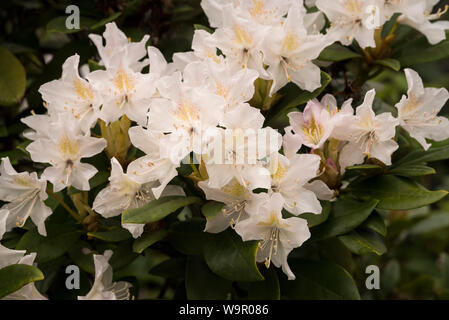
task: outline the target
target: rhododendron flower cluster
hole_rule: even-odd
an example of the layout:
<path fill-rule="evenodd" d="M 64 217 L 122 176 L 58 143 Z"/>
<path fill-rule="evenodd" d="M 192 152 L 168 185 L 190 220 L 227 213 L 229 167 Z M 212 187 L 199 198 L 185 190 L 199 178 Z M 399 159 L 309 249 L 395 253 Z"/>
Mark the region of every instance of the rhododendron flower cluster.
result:
<path fill-rule="evenodd" d="M 1 159 L 0 200 L 7 202 L 0 210 L 0 231 L 23 226 L 29 216 L 41 235 L 46 236 L 45 221 L 53 212 L 45 203 L 47 192 L 56 193 L 66 189 L 91 190 L 90 181 L 99 170 L 87 160 L 103 152 L 109 157 L 110 181 L 93 199 L 92 212 L 106 218 L 118 216 L 127 210 L 139 208 L 168 196 L 184 196 L 187 192 L 177 183 L 173 183 L 183 166 L 193 167 L 192 182 L 206 200 L 224 204 L 216 215 L 208 217 L 204 232 L 219 233 L 231 227 L 244 241 L 258 241 L 257 261 L 281 268 L 290 280 L 296 278 L 288 263 L 289 253 L 311 238 L 308 223 L 301 215 L 305 213 L 322 214 L 322 200 L 333 201 L 338 194 L 341 184 L 330 183 L 326 177 L 331 173 L 343 178 L 347 167 L 373 160 L 391 166 L 393 153 L 397 150 L 396 131 L 401 126 L 426 149 L 432 145 L 427 139 L 439 141 L 449 138 L 449 121 L 437 114 L 449 98 L 447 89 L 425 88 L 419 74 L 411 69 L 404 69 L 409 90 L 396 105 L 397 113 L 385 112 L 377 114 L 372 110 L 377 91 L 370 89 L 358 105 L 349 99 L 341 103 L 331 94 L 309 100 L 302 111 L 288 112 L 288 126 L 279 130 L 266 125 L 265 114 L 250 102 L 257 89 L 257 80 L 269 85 L 267 97 L 274 97 L 289 83 L 309 93 L 321 87 L 320 53 L 327 47 L 337 42 L 347 46 L 355 40 L 361 48 L 376 47 L 375 31 L 395 14 L 399 14 L 398 22 L 409 25 L 423 33 L 432 44 L 444 39 L 449 22 L 434 22 L 443 12 L 429 13 L 436 1 L 353 0 L 315 1 L 318 11 L 310 12 L 302 1 L 284 0 L 225 1 L 203 0 L 202 6 L 214 31 L 195 30 L 191 52 L 175 53 L 169 63 L 157 47 L 147 45 L 148 35 L 139 42 L 131 42 L 115 23 L 107 23 L 104 35 L 89 35 L 100 56 L 99 68 L 81 77 L 78 71 L 80 58 L 76 53 L 63 63 L 61 78 L 42 85 L 40 91 L 48 113 L 29 115 L 21 120 L 30 128 L 24 136 L 32 141 L 26 148 L 33 162 L 45 165 L 43 172 L 16 172 L 7 158 Z M 96 272 L 94 288 L 83 299 L 128 299 L 130 284 L 113 282 L 108 253 L 94 256 Z M 34 256 L 0 247 L 0 263 L 32 264 Z M 110 151 L 115 140 L 122 139 L 139 150 L 135 157 L 125 157 Z M 135 239 L 144 233 L 145 223 L 122 222 Z M 42 298 L 31 284 L 14 294 L 30 298 Z M 122 127 L 121 135 L 109 136 L 104 133 L 115 125 Z M 94 133 L 94 127 L 101 127 L 101 135 Z"/>

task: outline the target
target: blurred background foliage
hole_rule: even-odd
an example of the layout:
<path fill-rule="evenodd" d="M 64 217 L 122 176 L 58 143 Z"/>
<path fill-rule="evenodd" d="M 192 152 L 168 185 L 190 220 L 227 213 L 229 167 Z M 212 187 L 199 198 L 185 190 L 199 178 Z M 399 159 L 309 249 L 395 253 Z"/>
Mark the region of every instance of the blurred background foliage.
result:
<path fill-rule="evenodd" d="M 150 43 L 161 50 L 169 61 L 173 52 L 188 51 L 196 24 L 208 26 L 208 22 L 200 7 L 200 0 L 88 0 L 84 1 L 30 0 L 1 0 L 0 8 L 0 157 L 8 156 L 18 171 L 36 169 L 26 155 L 26 142 L 20 135 L 27 128 L 19 120 L 32 112 L 41 113 L 46 112 L 37 89 L 44 83 L 60 77 L 62 64 L 66 58 L 76 53 L 80 54 L 82 64 L 88 63 L 89 59 L 97 60 L 94 46 L 87 37 L 89 33 L 102 33 L 107 22 L 114 21 L 134 41 L 140 40 L 144 34 L 151 34 Z M 320 253 L 322 259 L 329 259 L 352 271 L 362 297 L 366 299 L 449 299 L 449 200 L 443 200 L 438 204 L 410 211 L 378 211 L 379 215 L 387 222 L 386 253 L 380 256 L 375 254 L 353 255 L 341 244 L 339 238 L 333 238 L 327 249 Z M 385 110 L 392 111 L 394 106 L 407 91 L 407 86 L 403 72 L 386 69 L 367 82 L 362 89 L 376 87 L 378 94 L 377 111 Z M 425 85 L 449 88 L 449 59 L 426 62 L 411 66 L 423 77 Z M 405 27 L 399 27 L 391 56 L 411 55 L 422 49 L 414 39 L 423 37 Z M 449 169 L 447 161 L 432 164 L 438 174 L 418 178 L 419 182 L 430 189 L 449 189 Z M 154 251 L 150 259 L 141 256 L 126 268 L 118 271 L 117 277 L 125 277 L 144 265 L 149 268 L 165 259 Z M 81 30 L 70 33 L 65 28 L 66 7 L 71 4 L 79 5 L 81 15 Z M 381 290 L 367 290 L 365 286 L 365 267 L 372 264 L 378 265 L 381 271 Z M 335 79 L 325 92 L 336 94 L 341 90 L 342 69 L 352 67 L 346 62 L 334 64 L 326 71 Z M 172 261 L 158 271 L 161 276 L 183 277 L 175 272 L 184 269 Z M 169 297 L 175 293 L 159 289 L 153 293 L 148 291 L 148 297 Z M 164 285 L 159 278 L 141 274 L 139 280 Z M 438 49 L 449 55 L 449 41 Z M 306 244 L 302 251 L 313 250 L 313 244 Z M 449 116 L 449 108 L 447 104 L 441 113 Z M 75 260 L 77 251 L 73 248 L 70 256 Z M 449 1 L 442 1 L 440 6 L 449 5 Z M 436 145 L 449 145 L 448 140 Z M 121 261 L 112 261 L 117 268 Z M 360 97 L 354 96 L 356 106 Z M 354 95 L 346 92 L 344 98 Z M 48 269 L 59 267 L 52 264 Z M 401 49 L 395 53 L 395 46 Z"/>

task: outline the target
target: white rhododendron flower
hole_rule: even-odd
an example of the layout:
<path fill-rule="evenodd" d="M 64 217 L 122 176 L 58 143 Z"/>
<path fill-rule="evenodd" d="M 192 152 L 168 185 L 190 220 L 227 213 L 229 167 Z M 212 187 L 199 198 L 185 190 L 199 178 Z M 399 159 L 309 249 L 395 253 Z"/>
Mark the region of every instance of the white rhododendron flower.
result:
<path fill-rule="evenodd" d="M 141 175 L 136 175 L 134 169 L 135 163 L 131 163 L 128 167 L 128 173 L 124 173 L 121 165 L 115 158 L 111 158 L 111 175 L 109 179 L 110 185 L 104 189 L 99 193 L 94 201 L 92 209 L 106 218 L 114 217 L 121 214 L 124 210 L 142 207 L 143 206 L 156 198 L 153 192 L 154 188 L 160 184 L 156 181 L 145 181 L 145 176 Z M 123 224 L 124 228 L 129 230 L 135 239 L 143 233 L 144 224 Z M 168 186 L 162 194 L 162 196 L 177 195 L 184 195 L 183 191 L 180 187 L 174 186 Z"/>
<path fill-rule="evenodd" d="M 201 5 L 213 29 L 195 30 L 190 50 L 165 57 L 156 46 L 146 46 L 150 36 L 146 35 L 138 42 L 133 42 L 112 22 L 106 24 L 103 35 L 89 35 L 98 52 L 100 68 L 92 72 L 85 64 L 80 68 L 79 54 L 68 57 L 62 66 L 62 78 L 43 84 L 39 89 L 46 111 L 44 115 L 33 112 L 20 120 L 30 128 L 22 134 L 30 142 L 26 149 L 32 162 L 45 164 L 36 167 L 39 172 L 16 172 L 8 158 L 3 158 L 0 167 L 0 236 L 16 227 L 23 227 L 29 216 L 41 235 L 46 235 L 45 221 L 53 212 L 45 203 L 47 192 L 76 220 L 77 232 L 83 232 L 83 241 L 92 241 L 116 222 L 124 211 L 145 207 L 173 215 L 166 219 L 149 224 L 128 223 L 127 214 L 122 215 L 122 227 L 130 232 L 133 238 L 160 231 L 150 242 L 146 237 L 143 246 L 164 236 L 172 223 L 187 222 L 200 215 L 199 204 L 176 214 L 184 202 L 193 204 L 207 199 L 216 211 L 207 216 L 204 232 L 238 234 L 243 241 L 258 241 L 256 261 L 281 268 L 290 281 L 296 279 L 287 261 L 289 253 L 311 237 L 308 221 L 297 216 L 305 213 L 322 214 L 323 201 L 340 201 L 340 191 L 351 183 L 352 176 L 344 174 L 347 167 L 377 160 L 388 166 L 392 164 L 392 155 L 399 148 L 395 127 L 401 126 L 427 150 L 432 145 L 426 139 L 440 141 L 449 138 L 449 119 L 438 115 L 449 98 L 447 89 L 425 88 L 419 75 L 411 69 L 404 69 L 409 90 L 396 105 L 398 117 L 389 112 L 377 114 L 372 110 L 376 93 L 373 88 L 363 96 L 366 87 L 379 85 L 377 75 L 404 53 L 392 45 L 398 23 L 420 30 L 432 45 L 445 39 L 449 21 L 436 21 L 445 10 L 433 11 L 438 0 L 202 0 Z M 113 282 L 113 271 L 109 262 L 113 251 L 107 250 L 102 254 L 94 254 L 95 280 L 89 294 L 77 297 L 81 300 L 130 300 L 129 282 Z M 0 244 L 0 267 L 16 264 L 33 264 L 37 253 L 9 249 Z M 46 299 L 31 283 L 5 298 Z M 89 246 L 102 252 L 109 241 L 107 237 L 94 240 Z M 383 25 L 393 17 L 398 17 L 388 36 L 381 36 Z M 156 200 L 167 196 L 182 196 L 181 205 Z M 353 99 L 360 105 L 353 111 Z M 156 250 L 172 245 L 169 241 Z M 322 85 L 321 78 L 330 80 Z M 124 275 L 121 271 L 114 279 Z"/>
<path fill-rule="evenodd" d="M 32 253 L 25 255 L 27 250 L 14 250 L 7 248 L 0 244 L 0 269 L 11 265 L 20 264 L 33 265 L 34 261 L 36 257 L 36 253 Z M 47 300 L 47 298 L 40 293 L 36 288 L 34 283 L 29 283 L 18 290 L 8 295 L 3 297 L 2 300 Z M 0 209 L 0 240 L 3 238 L 4 234 L 7 229 L 7 221 L 9 214 L 8 210 L 4 209 Z"/>
<path fill-rule="evenodd" d="M 362 48 L 371 47 L 375 47 L 374 34 L 375 30 L 384 24 L 381 2 L 384 0 L 337 0 L 333 1 L 323 0 L 317 0 L 316 5 L 327 17 L 331 23 L 331 27 L 327 33 L 345 45 L 350 45 L 354 38 Z"/>
<path fill-rule="evenodd" d="M 344 102 L 340 110 L 338 109 L 336 99 L 332 95 L 326 94 L 320 102 L 316 99 L 310 100 L 307 104 L 303 112 L 292 112 L 288 114 L 291 127 L 293 131 L 304 145 L 313 149 L 320 149 L 328 139 L 334 135 L 334 129 L 345 125 L 345 120 L 348 116 L 353 114 L 353 110 L 351 106 L 352 98 Z"/>
<path fill-rule="evenodd" d="M 288 11 L 287 17 L 280 26 L 272 29 L 265 38 L 262 48 L 264 55 L 264 62 L 269 66 L 267 70 L 270 75 L 270 79 L 273 79 L 270 95 L 277 91 L 290 81 L 292 81 L 302 89 L 312 91 L 320 87 L 321 83 L 321 79 L 320 68 L 311 61 L 316 59 L 322 50 L 334 41 L 330 38 L 321 34 L 309 34 L 304 21 L 306 18 L 306 11 L 304 7 L 295 2 Z"/>
<path fill-rule="evenodd" d="M 156 88 L 156 77 L 152 74 L 144 74 L 135 71 L 128 66 L 121 55 L 117 55 L 112 58 L 113 65 L 104 70 L 97 70 L 86 76 L 89 81 L 102 96 L 103 102 L 99 117 L 107 123 L 118 120 L 122 115 L 126 115 L 131 120 L 135 121 L 140 124 L 145 124 L 145 117 L 149 107 L 150 99 Z"/>
<path fill-rule="evenodd" d="M 106 29 L 102 36 L 90 33 L 89 37 L 97 48 L 101 61 L 106 68 L 115 68 L 119 67 L 118 63 L 125 67 L 137 72 L 141 71 L 144 66 L 148 65 L 148 59 L 141 61 L 145 56 L 147 52 L 146 48 L 146 44 L 150 38 L 149 35 L 145 35 L 140 42 L 130 42 L 127 36 L 120 30 L 114 22 L 106 24 Z M 105 45 L 103 45 L 103 37 L 105 40 Z M 121 57 L 118 60 L 117 57 Z"/>
<path fill-rule="evenodd" d="M 99 92 L 93 88 L 89 82 L 81 78 L 78 73 L 79 57 L 77 54 L 68 58 L 64 63 L 62 67 L 62 78 L 58 80 L 54 80 L 45 84 L 40 87 L 39 91 L 42 95 L 42 99 L 48 103 L 48 107 L 57 112 L 63 112 L 67 111 L 73 115 L 80 124 L 81 129 L 85 132 L 89 131 L 92 126 L 96 123 L 99 115 L 99 108 L 103 101 Z"/>
<path fill-rule="evenodd" d="M 52 130 L 51 135 L 46 138 L 40 138 L 32 142 L 26 149 L 30 154 L 33 161 L 45 163 L 49 163 L 51 166 L 46 168 L 41 177 L 53 183 L 55 193 L 70 185 L 80 190 L 90 190 L 89 180 L 99 171 L 95 167 L 89 164 L 81 162 L 81 158 L 89 158 L 101 152 L 106 146 L 106 141 L 102 138 L 96 138 L 92 137 L 88 134 L 83 134 L 78 124 L 70 118 L 61 115 L 58 120 L 52 123 Z"/>
<path fill-rule="evenodd" d="M 223 231 L 230 226 L 233 227 L 248 216 L 246 212 L 247 208 L 253 208 L 252 211 L 257 211 L 259 206 L 263 204 L 265 200 L 264 196 L 261 194 L 255 194 L 241 184 L 235 178 L 220 188 L 210 188 L 207 181 L 200 181 L 198 184 L 205 194 L 207 199 L 221 202 L 225 204 L 225 205 L 216 216 L 207 220 L 205 231 L 212 233 L 218 233 Z"/>
<path fill-rule="evenodd" d="M 351 122 L 343 124 L 346 128 L 348 144 L 343 147 L 340 157 L 340 165 L 343 171 L 348 166 L 363 163 L 365 157 L 376 158 L 389 166 L 391 163 L 391 154 L 398 148 L 398 144 L 393 140 L 399 120 L 395 118 L 389 113 L 383 113 L 379 115 L 375 115 L 372 106 L 375 95 L 375 90 L 373 89 L 366 93 L 363 104 L 356 108 L 356 113 Z"/>
<path fill-rule="evenodd" d="M 395 13 L 400 13 L 398 19 L 399 23 L 408 25 L 424 34 L 427 38 L 430 44 L 436 44 L 446 39 L 446 35 L 445 31 L 449 29 L 449 21 L 444 21 L 430 22 L 439 19 L 443 14 L 447 12 L 448 6 L 443 10 L 440 9 L 433 13 L 433 7 L 440 1 L 436 0 L 387 0 L 385 3 L 385 10 L 389 16 L 393 15 Z"/>
<path fill-rule="evenodd" d="M 174 53 L 173 58 L 173 64 L 178 71 L 183 71 L 186 66 L 191 62 L 200 61 L 209 62 L 220 65 L 226 61 L 222 55 L 217 55 L 217 50 L 213 35 L 208 32 L 204 30 L 195 30 L 192 41 L 191 47 L 193 51 L 184 52 L 180 52 Z"/>
<path fill-rule="evenodd" d="M 231 62 L 238 64 L 245 68 L 247 67 L 258 71 L 260 75 L 266 75 L 262 62 L 263 57 L 260 50 L 260 46 L 266 33 L 266 27 L 259 24 L 252 20 L 246 19 L 236 14 L 236 9 L 229 5 L 222 8 L 223 20 L 223 27 L 216 30 L 213 35 L 213 40 L 215 44 Z"/>
<path fill-rule="evenodd" d="M 287 259 L 289 253 L 295 248 L 300 246 L 311 236 L 305 219 L 294 217 L 284 219 L 281 213 L 284 203 L 284 199 L 280 193 L 274 193 L 270 196 L 265 194 L 266 200 L 266 204 L 260 207 L 260 210 L 256 211 L 248 210 L 249 218 L 238 223 L 235 227 L 236 232 L 242 237 L 243 241 L 256 240 L 260 240 L 257 255 L 257 261 L 264 262 L 268 268 L 271 262 L 278 267 L 282 267 L 283 272 L 287 275 L 290 280 L 296 279 L 288 264 Z"/>
<path fill-rule="evenodd" d="M 95 268 L 95 280 L 91 289 L 87 295 L 83 296 L 78 296 L 78 300 L 129 300 L 131 296 L 129 290 L 131 286 L 128 282 L 121 281 L 119 282 L 113 282 L 113 272 L 112 268 L 108 262 L 113 254 L 112 250 L 106 250 L 102 255 L 94 254 L 93 256 Z"/>
<path fill-rule="evenodd" d="M 153 99 L 151 103 L 150 111 L 148 115 L 148 129 L 153 132 L 159 134 L 170 134 L 163 139 L 170 142 L 170 159 L 175 163 L 180 161 L 188 155 L 192 151 L 200 155 L 205 148 L 205 142 L 203 138 L 208 130 L 216 127 L 221 119 L 225 105 L 225 100 L 221 97 L 203 88 L 193 89 L 182 83 L 179 74 L 175 73 L 174 75 L 165 79 L 164 83 L 159 88 L 162 97 Z"/>
<path fill-rule="evenodd" d="M 284 205 L 284 209 L 295 215 L 307 212 L 319 214 L 322 209 L 315 193 L 305 188 L 305 185 L 312 179 L 317 177 L 321 160 L 319 156 L 311 154 L 296 154 L 289 158 L 279 154 L 277 158 L 279 161 L 273 161 L 273 165 L 271 178 L 271 189 L 281 194 L 285 200 Z"/>
<path fill-rule="evenodd" d="M 45 222 L 46 218 L 52 214 L 52 210 L 43 202 L 48 198 L 46 191 L 47 182 L 43 179 L 38 178 L 36 172 L 16 172 L 10 162 L 9 158 L 2 158 L 0 168 L 0 201 L 9 202 L 2 207 L 8 210 L 8 217 L 6 221 L 6 230 L 8 231 L 17 226 L 22 228 L 29 216 L 37 227 L 40 234 L 46 236 Z"/>
<path fill-rule="evenodd" d="M 183 71 L 184 79 L 184 83 L 191 87 L 199 87 L 204 86 L 211 92 L 223 98 L 226 102 L 225 111 L 235 110 L 241 103 L 249 101 L 254 96 L 254 82 L 258 77 L 258 73 L 254 70 L 244 68 L 234 65 L 226 63 L 221 64 L 217 64 L 210 62 L 198 62 L 190 63 Z"/>
<path fill-rule="evenodd" d="M 291 0 L 253 0 L 251 1 L 241 1 L 237 7 L 239 14 L 240 15 L 247 18 L 248 20 L 252 20 L 257 22 L 261 24 L 269 25 L 273 25 L 278 24 L 287 13 L 289 9 L 292 5 L 296 4 L 296 2 Z"/>
<path fill-rule="evenodd" d="M 241 129 L 217 129 L 209 147 L 211 151 L 205 155 L 206 167 L 209 177 L 209 186 L 215 188 L 221 188 L 232 180 L 235 179 L 247 188 L 251 190 L 258 188 L 270 189 L 270 172 L 264 165 L 263 159 L 274 153 L 276 153 L 281 146 L 282 136 L 270 127 L 254 130 L 254 128 Z"/>
<path fill-rule="evenodd" d="M 25 255 L 26 251 L 24 250 L 13 250 L 6 247 L 0 244 L 0 269 L 9 265 L 15 264 Z M 4 234 L 7 230 L 6 225 L 9 214 L 9 210 L 1 208 L 0 211 L 0 239 L 2 239 Z"/>
<path fill-rule="evenodd" d="M 411 69 L 405 69 L 408 86 L 408 96 L 404 95 L 400 101 L 396 105 L 398 112 L 398 116 L 401 126 L 427 150 L 432 145 L 426 142 L 426 138 L 437 141 L 441 141 L 449 138 L 449 120 L 445 117 L 437 115 L 448 100 L 449 96 L 448 90 L 444 88 L 424 88 L 423 82 L 418 73 Z"/>

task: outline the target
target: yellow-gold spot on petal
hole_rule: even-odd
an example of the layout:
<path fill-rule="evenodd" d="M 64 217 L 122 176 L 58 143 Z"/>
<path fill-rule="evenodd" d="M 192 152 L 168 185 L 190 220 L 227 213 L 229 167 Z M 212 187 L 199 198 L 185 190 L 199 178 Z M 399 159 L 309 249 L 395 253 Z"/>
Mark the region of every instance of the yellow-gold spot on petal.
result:
<path fill-rule="evenodd" d="M 58 145 L 59 149 L 59 150 L 65 159 L 66 158 L 71 159 L 76 158 L 80 150 L 80 146 L 78 142 L 76 141 L 70 140 L 70 139 L 65 133 L 61 138 Z"/>
<path fill-rule="evenodd" d="M 128 92 L 134 88 L 134 83 L 133 79 L 129 77 L 129 76 L 124 70 L 120 69 L 117 73 L 115 78 L 114 81 L 115 86 L 120 92 L 124 92 L 124 91 Z"/>
<path fill-rule="evenodd" d="M 79 98 L 83 100 L 92 100 L 94 97 L 93 91 L 85 84 L 79 79 L 76 79 L 74 82 L 74 88 L 76 93 L 78 97 Z"/>
<path fill-rule="evenodd" d="M 299 47 L 299 41 L 298 43 L 297 38 L 294 33 L 289 32 L 285 37 L 282 44 L 282 51 L 287 52 L 291 52 L 295 50 Z"/>

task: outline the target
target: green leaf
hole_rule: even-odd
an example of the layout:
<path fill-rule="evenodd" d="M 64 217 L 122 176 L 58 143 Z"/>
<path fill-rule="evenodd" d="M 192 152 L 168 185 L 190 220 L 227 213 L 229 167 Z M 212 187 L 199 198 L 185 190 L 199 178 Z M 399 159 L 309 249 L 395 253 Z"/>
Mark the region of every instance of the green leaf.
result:
<path fill-rule="evenodd" d="M 0 48 L 0 105 L 4 105 L 6 106 L 15 104 L 19 102 L 23 96 L 25 92 L 26 84 L 26 75 L 24 67 L 21 63 L 11 52 L 1 46 Z"/>
<path fill-rule="evenodd" d="M 152 231 L 144 233 L 141 237 L 134 241 L 133 246 L 133 251 L 140 254 L 141 253 L 147 248 L 158 242 L 166 237 L 168 234 L 167 230 L 161 229 L 160 230 Z"/>
<path fill-rule="evenodd" d="M 268 126 L 275 126 L 275 123 L 281 123 L 283 124 L 288 123 L 287 114 L 292 111 L 296 111 L 296 107 L 301 105 L 316 97 L 323 92 L 324 89 L 328 86 L 332 79 L 329 74 L 321 71 L 321 87 L 311 92 L 304 90 L 302 90 L 293 84 L 289 84 L 280 91 L 282 97 L 278 103 L 274 106 L 269 114 L 268 113 L 266 124 Z"/>
<path fill-rule="evenodd" d="M 232 230 L 226 230 L 210 238 L 204 245 L 204 256 L 207 264 L 212 271 L 223 278 L 233 281 L 258 281 L 264 279 L 257 267 L 256 262 L 256 256 L 258 248 L 258 241 L 249 241 L 243 242 L 241 238 Z"/>
<path fill-rule="evenodd" d="M 253 300 L 280 300 L 280 289 L 279 280 L 275 269 L 276 268 L 272 267 L 268 269 L 264 268 L 263 267 L 261 272 L 265 279 L 264 281 L 249 282 L 248 293 L 248 299 Z"/>
<path fill-rule="evenodd" d="M 449 212 L 436 212 L 434 213 L 415 224 L 409 231 L 410 234 L 429 234 L 442 229 L 449 227 Z"/>
<path fill-rule="evenodd" d="M 359 300 L 360 296 L 356 285 L 350 274 L 343 268 L 333 263 L 325 261 L 316 261 L 297 259 L 290 259 L 289 264 L 292 271 L 296 277 L 295 281 L 287 280 L 286 277 L 281 277 L 281 285 L 282 295 L 289 299 L 302 300 Z"/>
<path fill-rule="evenodd" d="M 120 242 L 131 238 L 132 236 L 128 230 L 120 228 L 116 228 L 116 229 L 110 231 L 98 232 L 91 232 L 87 233 L 87 235 L 97 239 L 102 240 L 108 242 Z"/>
<path fill-rule="evenodd" d="M 396 286 L 399 281 L 400 277 L 400 266 L 397 260 L 393 259 L 388 262 L 382 272 L 381 281 L 381 288 L 383 292 L 388 293 L 392 291 Z"/>
<path fill-rule="evenodd" d="M 416 165 L 412 164 L 410 165 L 405 165 L 394 168 L 388 171 L 389 174 L 391 174 L 408 177 L 421 176 L 434 174 L 437 172 L 431 167 L 430 167 L 423 165 L 416 164 Z"/>
<path fill-rule="evenodd" d="M 420 164 L 429 162 L 449 159 L 449 145 L 444 147 L 436 148 L 432 148 L 428 150 L 416 150 L 409 153 L 404 157 L 399 160 L 392 165 L 392 168 L 395 168 L 401 165 L 409 165 Z"/>
<path fill-rule="evenodd" d="M 430 45 L 427 40 L 424 36 L 412 41 L 408 42 L 408 44 L 402 48 L 401 53 L 397 58 L 400 62 L 403 67 L 408 67 L 429 62 L 431 62 L 449 58 L 449 40 L 446 32 L 446 40 L 440 42 L 434 45 Z M 416 50 L 417 47 L 420 50 Z"/>
<path fill-rule="evenodd" d="M 20 289 L 24 286 L 32 282 L 43 280 L 44 276 L 42 272 L 36 267 L 23 264 L 13 264 L 0 269 L 0 299 L 10 294 L 15 292 Z"/>
<path fill-rule="evenodd" d="M 382 236 L 386 236 L 387 234 L 387 228 L 385 223 L 382 217 L 376 212 L 373 212 L 368 218 L 362 225 L 362 227 L 372 230 L 382 235 Z"/>
<path fill-rule="evenodd" d="M 134 261 L 138 256 L 138 254 L 137 254 L 132 251 L 132 241 L 125 241 L 127 242 L 119 243 L 118 246 L 113 249 L 113 254 L 109 262 L 114 272 L 119 270 L 120 269 L 125 267 Z"/>
<path fill-rule="evenodd" d="M 341 199 L 341 200 L 334 202 L 330 215 L 326 222 L 312 229 L 312 240 L 320 240 L 344 234 L 351 231 L 365 221 L 379 202 L 377 200 L 373 200 L 362 202 L 351 199 Z"/>
<path fill-rule="evenodd" d="M 200 24 L 195 24 L 193 25 L 196 31 L 197 30 L 202 30 L 207 31 L 207 32 L 212 34 L 214 31 L 214 30 L 210 28 Z"/>
<path fill-rule="evenodd" d="M 209 240 L 210 236 L 216 236 L 205 232 L 204 233 L 205 223 L 204 219 L 194 218 L 186 221 L 174 223 L 169 231 L 169 241 L 172 246 L 178 251 L 186 255 L 203 255 L 203 247 Z"/>
<path fill-rule="evenodd" d="M 322 211 L 320 214 L 308 213 L 304 213 L 300 215 L 299 216 L 299 217 L 307 220 L 309 229 L 310 228 L 319 225 L 323 223 L 328 219 L 331 209 L 331 203 L 326 201 L 327 202 L 321 202 L 322 206 Z"/>
<path fill-rule="evenodd" d="M 346 190 L 356 196 L 362 199 L 367 200 L 375 199 L 379 200 L 377 207 L 381 209 L 394 210 L 407 210 L 422 207 L 438 201 L 447 195 L 448 192 L 443 190 L 437 191 L 430 191 L 412 180 L 391 175 L 385 175 L 383 176 L 379 176 L 354 183 L 349 185 Z"/>
<path fill-rule="evenodd" d="M 105 70 L 105 67 L 101 65 L 96 61 L 89 59 L 88 61 L 89 71 L 92 72 L 98 70 Z"/>
<path fill-rule="evenodd" d="M 396 23 L 398 18 L 400 15 L 399 13 L 395 13 L 383 26 L 382 28 L 381 37 L 384 38 L 388 36 Z"/>
<path fill-rule="evenodd" d="M 164 261 L 158 264 L 150 269 L 150 274 L 166 278 L 181 279 L 185 277 L 186 260 L 183 256 L 179 258 L 172 258 Z"/>
<path fill-rule="evenodd" d="M 88 243 L 82 242 L 78 242 L 70 248 L 68 252 L 69 256 L 78 267 L 82 270 L 86 272 L 91 274 L 95 274 L 95 269 L 93 257 L 93 252 L 90 247 Z M 87 252 L 84 250 L 87 249 Z"/>
<path fill-rule="evenodd" d="M 62 16 L 54 18 L 53 19 L 49 21 L 46 27 L 47 32 L 51 33 L 54 32 L 58 32 L 65 33 L 67 34 L 80 32 L 81 30 L 85 30 L 89 29 L 91 25 L 95 24 L 95 20 L 88 18 L 84 17 L 80 17 L 80 28 L 78 29 L 68 29 L 66 25 L 66 21 L 68 17 L 69 16 Z"/>
<path fill-rule="evenodd" d="M 365 254 L 374 253 L 378 255 L 383 255 L 387 250 L 387 249 L 382 239 L 375 232 L 366 230 L 355 230 L 350 233 L 339 237 L 338 238 L 349 250 L 355 254 L 361 255 Z"/>
<path fill-rule="evenodd" d="M 94 30 L 99 28 L 105 25 L 110 22 L 114 21 L 115 20 L 122 14 L 121 12 L 117 12 L 110 16 L 101 20 L 98 22 L 90 26 L 89 30 Z"/>
<path fill-rule="evenodd" d="M 345 60 L 362 58 L 363 57 L 359 54 L 340 44 L 336 43 L 334 43 L 323 50 L 318 58 L 318 60 L 325 61 L 330 61 L 334 62 L 343 61 Z"/>
<path fill-rule="evenodd" d="M 188 257 L 185 278 L 185 283 L 187 298 L 195 300 L 225 300 L 231 292 L 231 282 L 222 278 L 211 272 L 207 265 L 201 257 L 196 256 Z"/>
<path fill-rule="evenodd" d="M 386 58 L 388 59 L 376 60 L 374 63 L 391 69 L 395 71 L 399 71 L 401 69 L 401 65 L 399 61 L 395 59 L 390 58 Z"/>
<path fill-rule="evenodd" d="M 154 200 L 143 206 L 139 208 L 127 210 L 122 213 L 122 223 L 128 223 L 145 224 L 155 222 L 160 220 L 179 209 L 188 205 L 201 202 L 201 199 L 197 197 L 171 196 L 163 197 L 156 200 Z"/>
<path fill-rule="evenodd" d="M 39 234 L 36 228 L 26 232 L 25 234 L 20 240 L 16 247 L 17 250 L 26 250 L 28 253 L 37 252 L 36 262 L 43 263 L 57 258 L 61 256 L 80 238 L 81 234 L 78 230 L 74 230 L 73 226 L 56 225 L 51 229 L 47 227 L 47 236 L 45 237 Z"/>
<path fill-rule="evenodd" d="M 350 166 L 345 168 L 345 176 L 349 177 L 358 175 L 363 176 L 372 176 L 376 175 L 381 174 L 384 170 L 381 166 L 373 164 L 361 164 L 363 165 Z"/>
<path fill-rule="evenodd" d="M 209 202 L 202 206 L 201 211 L 204 216 L 209 219 L 212 218 L 214 218 L 221 210 L 223 208 L 225 204 L 220 202 L 213 201 L 209 201 Z"/>

